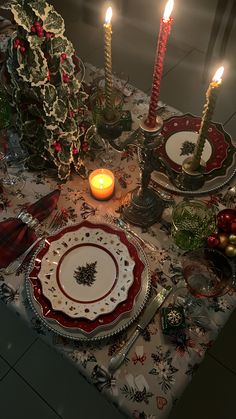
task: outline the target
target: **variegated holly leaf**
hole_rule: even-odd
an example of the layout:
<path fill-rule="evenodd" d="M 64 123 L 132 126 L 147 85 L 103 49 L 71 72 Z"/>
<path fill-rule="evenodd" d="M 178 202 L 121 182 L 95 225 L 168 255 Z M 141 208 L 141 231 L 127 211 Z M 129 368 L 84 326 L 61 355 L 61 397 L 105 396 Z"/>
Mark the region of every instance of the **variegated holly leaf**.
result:
<path fill-rule="evenodd" d="M 69 75 L 73 75 L 75 70 L 75 66 L 73 62 L 72 58 L 68 57 L 69 58 L 65 59 L 61 65 L 61 67 L 65 73 Z"/>
<path fill-rule="evenodd" d="M 13 4 L 17 4 L 18 2 L 14 0 L 6 2 L 0 6 L 1 9 L 7 10 L 11 10 Z"/>
<path fill-rule="evenodd" d="M 51 56 L 49 60 L 48 61 L 48 67 L 51 75 L 57 74 L 58 71 L 60 67 L 60 57 L 58 56 Z"/>
<path fill-rule="evenodd" d="M 58 122 L 60 122 L 64 123 L 67 117 L 67 114 L 68 110 L 66 104 L 62 101 L 64 100 L 58 99 L 54 104 L 54 115 L 56 118 Z"/>
<path fill-rule="evenodd" d="M 63 164 L 71 163 L 73 159 L 72 156 L 71 145 L 69 144 L 62 144 L 62 151 L 58 153 L 58 160 Z"/>
<path fill-rule="evenodd" d="M 14 3 L 16 4 L 12 4 L 11 9 L 12 12 L 14 17 L 15 22 L 20 26 L 21 26 L 29 33 L 34 22 L 34 15 L 32 11 L 30 14 L 29 10 L 26 10 L 24 6 L 19 3 Z"/>
<path fill-rule="evenodd" d="M 45 40 L 43 37 L 41 38 L 37 36 L 28 35 L 27 37 L 26 35 L 26 38 L 28 41 L 30 45 L 30 48 L 41 48 L 42 45 Z"/>
<path fill-rule="evenodd" d="M 72 80 L 68 83 L 68 86 L 71 94 L 75 94 L 79 92 L 80 90 L 81 84 L 78 80 L 74 79 Z"/>
<path fill-rule="evenodd" d="M 53 108 L 54 104 L 57 99 L 57 92 L 55 86 L 51 84 L 46 84 L 44 87 L 43 92 L 44 98 L 43 107 L 45 112 L 47 116 L 51 116 L 53 113 Z"/>
<path fill-rule="evenodd" d="M 56 163 L 59 164 L 58 169 L 58 175 L 61 180 L 65 180 L 69 177 L 70 173 L 70 164 L 64 164 Z"/>
<path fill-rule="evenodd" d="M 77 132 L 78 128 L 75 120 L 73 119 L 75 118 L 67 118 L 64 123 L 63 126 L 63 130 L 71 133 Z"/>
<path fill-rule="evenodd" d="M 74 161 L 74 167 L 76 171 L 81 177 L 81 178 L 86 179 L 88 178 L 88 170 L 85 166 L 82 159 L 79 157 L 76 163 Z"/>
<path fill-rule="evenodd" d="M 78 96 L 76 95 L 72 96 L 70 96 L 68 103 L 69 108 L 73 110 L 73 111 L 77 111 L 79 106 L 78 103 Z"/>
<path fill-rule="evenodd" d="M 73 55 L 74 51 L 74 49 L 72 43 L 65 37 L 61 35 L 50 39 L 49 42 L 50 43 L 49 48 L 51 55 L 58 54 L 66 53 L 67 55 L 68 56 Z"/>
<path fill-rule="evenodd" d="M 58 126 L 58 122 L 57 122 L 56 118 L 55 118 L 52 116 L 45 118 L 45 128 L 48 130 L 54 131 L 57 130 Z"/>
<path fill-rule="evenodd" d="M 51 6 L 43 0 L 30 0 L 29 5 L 34 12 L 36 16 L 43 20 L 47 17 L 49 11 L 51 10 Z"/>
<path fill-rule="evenodd" d="M 43 23 L 43 27 L 45 31 L 51 32 L 57 35 L 63 35 L 65 28 L 64 21 L 60 14 L 57 13 L 53 7 L 54 6 L 50 6 L 46 18 L 45 18 Z"/>
<path fill-rule="evenodd" d="M 29 47 L 24 54 L 21 54 L 20 49 L 17 50 L 17 54 L 19 66 L 17 69 L 18 74 L 25 82 L 29 82 L 33 86 L 40 86 L 44 84 L 47 80 L 47 76 L 48 72 L 47 63 L 42 51 L 38 49 L 31 50 Z"/>
<path fill-rule="evenodd" d="M 58 86 L 57 87 L 57 91 L 58 97 L 59 97 L 66 103 L 68 103 L 69 90 L 67 84 L 65 83 L 63 84 L 62 84 Z"/>

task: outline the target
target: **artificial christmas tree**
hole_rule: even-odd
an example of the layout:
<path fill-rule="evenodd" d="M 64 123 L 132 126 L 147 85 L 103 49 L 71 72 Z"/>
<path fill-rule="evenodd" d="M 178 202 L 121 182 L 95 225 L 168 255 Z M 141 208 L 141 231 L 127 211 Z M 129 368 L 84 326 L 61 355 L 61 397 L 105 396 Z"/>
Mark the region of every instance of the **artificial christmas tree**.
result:
<path fill-rule="evenodd" d="M 86 138 L 86 131 L 89 125 L 86 121 L 87 115 L 87 109 L 85 103 L 87 96 L 83 90 L 81 82 L 81 61 L 77 58 L 72 44 L 64 35 L 65 28 L 63 19 L 55 10 L 52 5 L 43 0 L 14 0 L 2 6 L 12 12 L 17 28 L 10 40 L 6 64 L 11 88 L 12 103 L 16 110 L 16 123 L 21 141 L 27 148 L 31 157 L 31 164 L 39 168 L 43 162 L 51 162 L 57 166 L 59 179 L 68 179 L 72 165 L 78 173 L 85 173 L 83 158 L 89 147 Z"/>

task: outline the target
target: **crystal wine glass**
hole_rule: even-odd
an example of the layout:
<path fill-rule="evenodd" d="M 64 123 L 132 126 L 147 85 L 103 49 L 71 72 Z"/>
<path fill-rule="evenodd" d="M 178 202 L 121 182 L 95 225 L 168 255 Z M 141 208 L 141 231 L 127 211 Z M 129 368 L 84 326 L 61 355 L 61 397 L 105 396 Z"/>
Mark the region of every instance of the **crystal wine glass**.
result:
<path fill-rule="evenodd" d="M 235 280 L 235 270 L 234 266 L 224 254 L 217 249 L 207 248 L 202 248 L 192 251 L 186 252 L 181 259 L 183 271 L 183 275 L 186 285 L 176 289 L 174 293 L 174 303 L 184 307 L 185 314 L 190 323 L 200 326 L 202 326 L 206 329 L 211 328 L 211 322 L 207 307 L 207 300 L 212 298 L 219 297 L 223 295 L 234 286 Z"/>
<path fill-rule="evenodd" d="M 14 194 L 18 191 L 22 190 L 24 186 L 25 182 L 21 174 L 21 169 L 12 163 L 9 167 L 8 165 L 7 156 L 2 152 L 0 152 L 0 182 L 5 190 L 10 193 Z"/>
<path fill-rule="evenodd" d="M 115 89 L 113 90 L 112 97 L 112 109 L 108 111 L 106 107 L 106 102 L 105 93 L 103 89 L 98 89 L 91 97 L 90 101 L 93 119 L 96 129 L 95 131 L 96 141 L 98 145 L 103 147 L 103 151 L 100 156 L 103 163 L 107 165 L 111 164 L 114 158 L 114 149 L 110 144 L 110 140 L 114 140 L 120 136 L 122 132 L 121 114 L 121 110 L 123 103 L 123 98 L 122 93 Z"/>

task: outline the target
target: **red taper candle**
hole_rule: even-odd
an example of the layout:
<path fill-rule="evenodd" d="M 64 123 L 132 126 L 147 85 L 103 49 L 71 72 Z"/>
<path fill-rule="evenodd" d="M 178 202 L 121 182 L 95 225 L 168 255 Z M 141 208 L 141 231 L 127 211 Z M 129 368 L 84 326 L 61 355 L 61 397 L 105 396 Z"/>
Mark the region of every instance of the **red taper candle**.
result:
<path fill-rule="evenodd" d="M 174 5 L 174 0 L 169 0 L 166 5 L 163 16 L 160 22 L 160 27 L 157 45 L 157 47 L 154 68 L 152 86 L 149 108 L 148 115 L 145 121 L 145 125 L 146 125 L 150 128 L 155 128 L 156 122 L 156 117 L 159 97 L 160 95 L 160 87 L 163 70 L 164 61 L 168 37 L 170 33 L 172 24 L 174 19 L 170 16 Z"/>

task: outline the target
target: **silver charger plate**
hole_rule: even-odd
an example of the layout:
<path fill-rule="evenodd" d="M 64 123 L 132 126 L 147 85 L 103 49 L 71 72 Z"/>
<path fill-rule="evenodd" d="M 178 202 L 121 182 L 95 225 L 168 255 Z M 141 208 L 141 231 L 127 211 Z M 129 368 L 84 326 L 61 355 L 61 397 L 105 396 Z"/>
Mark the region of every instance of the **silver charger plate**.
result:
<path fill-rule="evenodd" d="M 35 314 L 46 328 L 52 332 L 69 339 L 85 342 L 99 341 L 115 335 L 119 333 L 131 325 L 139 315 L 143 309 L 148 299 L 150 291 L 150 270 L 147 258 L 143 250 L 136 239 L 135 239 L 126 233 L 128 238 L 136 248 L 142 261 L 145 266 L 144 272 L 142 278 L 141 288 L 137 296 L 131 311 L 125 313 L 117 318 L 115 322 L 106 326 L 102 326 L 98 328 L 91 334 L 85 336 L 84 332 L 79 329 L 72 329 L 64 327 L 54 320 L 45 318 L 42 314 L 41 306 L 39 304 L 35 299 L 33 294 L 32 285 L 28 277 L 28 275 L 34 263 L 35 256 L 38 252 L 38 250 L 32 259 L 26 276 L 26 291 L 29 302 L 32 309 Z"/>

